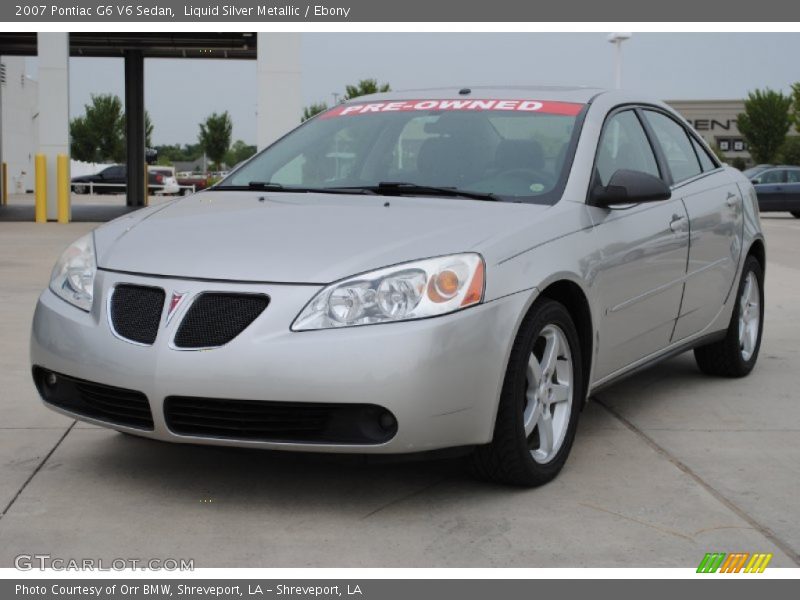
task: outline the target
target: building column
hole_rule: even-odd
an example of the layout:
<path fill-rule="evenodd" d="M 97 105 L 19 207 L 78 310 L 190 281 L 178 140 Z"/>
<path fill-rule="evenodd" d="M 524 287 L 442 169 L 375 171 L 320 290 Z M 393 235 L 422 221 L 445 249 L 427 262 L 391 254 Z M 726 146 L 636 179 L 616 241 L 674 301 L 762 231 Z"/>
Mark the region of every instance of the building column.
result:
<path fill-rule="evenodd" d="M 144 71 L 144 60 L 141 50 L 125 50 L 125 105 L 126 123 L 127 171 L 126 204 L 133 207 L 146 206 L 145 165 Z"/>
<path fill-rule="evenodd" d="M 271 144 L 283 135 L 300 124 L 302 114 L 301 65 L 301 33 L 257 33 L 257 73 L 258 97 L 257 114 L 257 145 L 260 150 Z"/>
<path fill-rule="evenodd" d="M 56 158 L 58 154 L 70 155 L 69 126 L 69 33 L 59 33 L 39 32 L 37 36 L 39 68 L 38 100 L 39 108 L 39 151 L 47 157 L 47 218 L 54 221 L 57 217 L 57 197 Z"/>
<path fill-rule="evenodd" d="M 3 90 L 5 79 L 5 70 L 2 74 L 3 82 L 0 82 L 0 194 L 2 194 L 4 189 L 9 189 L 10 194 L 10 188 L 8 187 L 8 183 L 4 178 L 5 173 L 2 167 L 4 161 L 3 154 L 3 104 L 2 102 Z M 0 205 L 2 205 L 3 198 L 0 196 Z M 0 56 L 0 65 L 2 65 L 2 56 Z M 0 66 L 4 70 L 5 66 Z"/>

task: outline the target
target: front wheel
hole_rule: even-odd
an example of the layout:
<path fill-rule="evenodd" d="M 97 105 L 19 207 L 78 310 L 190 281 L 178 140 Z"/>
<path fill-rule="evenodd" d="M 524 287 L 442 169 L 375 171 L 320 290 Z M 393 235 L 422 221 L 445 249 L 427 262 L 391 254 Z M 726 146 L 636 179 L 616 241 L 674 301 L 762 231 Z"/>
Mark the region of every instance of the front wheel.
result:
<path fill-rule="evenodd" d="M 725 338 L 717 342 L 696 348 L 694 352 L 698 367 L 706 374 L 730 377 L 743 377 L 750 373 L 756 363 L 760 347 L 763 329 L 764 297 L 764 278 L 762 266 L 753 256 L 748 256 L 745 262 L 738 288 L 735 306 Z"/>
<path fill-rule="evenodd" d="M 503 483 L 525 486 L 537 486 L 549 482 L 558 474 L 566 461 L 574 439 L 578 418 L 585 394 L 582 373 L 581 349 L 576 329 L 568 310 L 560 302 L 540 297 L 529 311 L 513 344 L 498 408 L 492 443 L 476 448 L 473 457 L 473 469 L 479 477 Z"/>

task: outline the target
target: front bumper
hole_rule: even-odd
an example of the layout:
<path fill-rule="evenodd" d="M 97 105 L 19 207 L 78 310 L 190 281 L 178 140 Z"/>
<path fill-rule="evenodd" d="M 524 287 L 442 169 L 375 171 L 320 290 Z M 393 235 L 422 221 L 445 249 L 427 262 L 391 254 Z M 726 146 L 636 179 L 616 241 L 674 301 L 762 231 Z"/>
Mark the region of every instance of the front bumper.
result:
<path fill-rule="evenodd" d="M 91 313 L 82 312 L 46 290 L 40 297 L 34 317 L 31 341 L 31 365 L 82 380 L 138 391 L 146 396 L 152 412 L 153 430 L 147 431 L 79 415 L 46 403 L 49 408 L 85 421 L 164 441 L 324 452 L 405 453 L 489 442 L 511 344 L 531 295 L 519 293 L 443 317 L 391 324 L 293 333 L 288 328 L 301 309 L 320 288 L 316 286 L 203 282 L 122 274 L 100 270 L 95 280 L 96 298 Z M 397 433 L 388 441 L 379 444 L 313 443 L 236 439 L 180 434 L 170 430 L 164 418 L 164 399 L 173 396 L 294 403 L 374 404 L 391 412 L 397 420 Z M 169 323 L 162 322 L 153 346 L 134 345 L 116 337 L 109 323 L 105 299 L 118 282 L 163 287 L 168 297 L 174 291 L 191 295 L 212 291 L 268 294 L 271 304 L 249 327 L 225 346 L 203 351 L 178 350 L 170 343 L 182 316 L 179 310 Z"/>

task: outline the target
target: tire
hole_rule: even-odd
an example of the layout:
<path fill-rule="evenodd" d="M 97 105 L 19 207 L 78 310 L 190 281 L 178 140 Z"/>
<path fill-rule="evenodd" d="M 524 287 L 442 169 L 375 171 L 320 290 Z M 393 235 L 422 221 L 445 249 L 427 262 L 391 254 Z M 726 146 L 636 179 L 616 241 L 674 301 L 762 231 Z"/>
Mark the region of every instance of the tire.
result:
<path fill-rule="evenodd" d="M 568 310 L 560 303 L 542 296 L 536 301 L 524 319 L 513 345 L 507 368 L 496 417 L 493 439 L 489 444 L 477 447 L 472 456 L 473 471 L 479 478 L 507 484 L 530 487 L 544 484 L 550 481 L 559 473 L 567 459 L 575 436 L 579 414 L 585 398 L 585 394 L 579 336 Z M 547 369 L 552 371 L 548 379 L 546 370 L 541 377 L 530 365 L 535 361 L 541 372 L 542 365 L 548 366 L 544 354 L 550 347 L 550 336 L 560 337 L 555 360 Z M 540 432 L 545 411 L 550 412 L 550 453 L 541 450 L 547 446 Z M 568 380 L 570 384 L 566 394 L 568 398 L 559 402 L 551 400 L 564 394 L 563 383 Z M 539 384 L 528 385 L 531 379 L 538 380 Z M 567 368 L 567 362 L 571 362 L 571 369 Z"/>
<path fill-rule="evenodd" d="M 694 352 L 697 364 L 701 371 L 709 375 L 729 377 L 743 377 L 749 374 L 755 365 L 758 357 L 763 330 L 764 314 L 764 278 L 762 266 L 754 256 L 747 256 L 738 287 L 733 313 L 725 337 L 720 341 L 696 348 Z M 743 327 L 740 334 L 740 318 L 742 314 L 745 293 L 748 293 L 748 313 L 742 323 Z M 747 291 L 748 282 L 757 284 L 756 294 Z M 757 316 L 758 321 L 752 326 L 753 318 Z M 755 300 L 759 303 L 757 307 L 749 300 Z M 744 340 L 744 336 L 749 336 L 749 342 Z"/>
<path fill-rule="evenodd" d="M 791 211 L 791 215 L 796 218 L 800 219 L 800 211 Z"/>
<path fill-rule="evenodd" d="M 79 184 L 73 186 L 73 191 L 77 194 L 88 194 L 88 187 L 85 185 Z"/>

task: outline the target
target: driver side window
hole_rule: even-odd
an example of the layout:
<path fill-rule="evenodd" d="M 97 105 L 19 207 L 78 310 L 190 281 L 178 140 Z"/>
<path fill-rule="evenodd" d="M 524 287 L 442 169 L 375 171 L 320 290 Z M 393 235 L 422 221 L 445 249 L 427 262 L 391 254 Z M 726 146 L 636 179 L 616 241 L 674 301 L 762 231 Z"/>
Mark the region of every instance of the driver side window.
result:
<path fill-rule="evenodd" d="M 647 173 L 656 177 L 660 176 L 655 156 L 641 124 L 634 111 L 627 110 L 618 113 L 611 117 L 606 123 L 601 137 L 596 160 L 596 169 L 600 184 L 606 186 L 614 172 L 621 169 L 626 169 Z"/>

